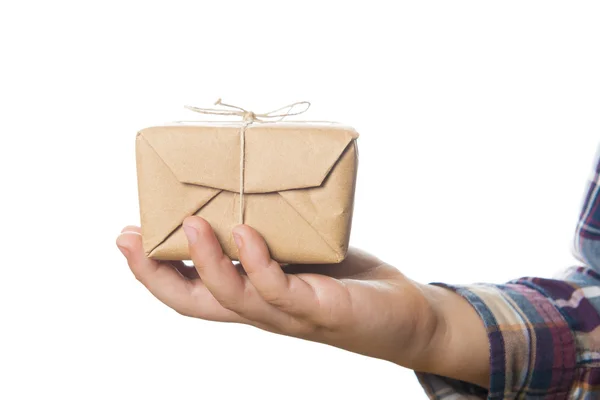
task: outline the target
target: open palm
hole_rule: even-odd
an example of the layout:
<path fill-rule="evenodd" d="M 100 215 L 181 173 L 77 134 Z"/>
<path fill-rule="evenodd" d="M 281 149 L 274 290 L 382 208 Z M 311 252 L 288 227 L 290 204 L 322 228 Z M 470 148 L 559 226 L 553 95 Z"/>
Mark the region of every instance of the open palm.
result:
<path fill-rule="evenodd" d="M 159 300 L 183 315 L 216 321 L 245 323 L 269 331 L 325 343 L 363 354 L 392 361 L 412 359 L 422 355 L 435 331 L 436 319 L 429 302 L 425 297 L 421 286 L 409 280 L 395 268 L 360 250 L 350 249 L 347 257 L 342 263 L 325 265 L 281 265 L 270 258 L 267 245 L 258 232 L 246 225 L 235 227 L 233 235 L 239 250 L 240 265 L 236 265 L 225 255 L 210 225 L 200 217 L 188 217 L 184 223 L 184 229 L 188 238 L 190 251 L 195 267 L 189 267 L 178 261 L 168 262 L 152 260 L 144 256 L 139 228 L 130 226 L 125 228 L 116 243 L 124 254 L 133 273 Z"/>

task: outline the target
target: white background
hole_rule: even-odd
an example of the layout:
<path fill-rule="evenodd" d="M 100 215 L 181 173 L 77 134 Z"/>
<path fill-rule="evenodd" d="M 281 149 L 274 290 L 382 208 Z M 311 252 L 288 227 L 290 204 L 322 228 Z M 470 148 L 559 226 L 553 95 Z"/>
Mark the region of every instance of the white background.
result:
<path fill-rule="evenodd" d="M 113 242 L 123 225 L 138 222 L 134 151 L 135 131 L 152 124 L 197 117 L 181 108 L 185 104 L 209 107 L 217 97 L 262 112 L 300 99 L 313 101 L 307 118 L 336 120 L 355 126 L 359 132 L 360 165 L 352 244 L 369 250 L 418 281 L 501 282 L 524 275 L 550 276 L 575 262 L 570 253 L 571 237 L 600 129 L 600 7 L 597 2 L 509 1 L 334 2 L 330 1 L 164 1 L 28 1 L 0 3 L 0 135 L 2 258 L 0 265 L 0 398 L 7 399 L 255 399 L 425 399 L 410 370 L 321 345 L 269 334 L 243 326 L 218 324 L 181 317 L 154 299 L 133 277 Z"/>

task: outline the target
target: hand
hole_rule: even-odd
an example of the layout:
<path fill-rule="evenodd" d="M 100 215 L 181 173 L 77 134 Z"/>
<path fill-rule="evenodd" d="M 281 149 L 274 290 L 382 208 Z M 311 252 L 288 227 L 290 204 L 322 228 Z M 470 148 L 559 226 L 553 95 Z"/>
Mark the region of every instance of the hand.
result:
<path fill-rule="evenodd" d="M 477 317 L 469 305 L 456 294 L 441 288 L 418 284 L 408 279 L 395 268 L 360 250 L 350 249 L 346 259 L 339 264 L 319 265 L 292 265 L 282 266 L 270 258 L 267 245 L 258 232 L 246 225 L 239 225 L 232 231 L 238 248 L 241 265 L 234 265 L 224 253 L 209 223 L 198 217 L 187 217 L 183 226 L 188 238 L 189 248 L 195 267 L 187 267 L 181 262 L 160 262 L 144 257 L 139 227 L 126 227 L 116 241 L 125 256 L 134 275 L 161 301 L 181 314 L 208 320 L 249 324 L 265 330 L 328 344 L 362 354 L 387 360 L 414 369 L 436 373 L 445 372 L 444 354 L 450 354 L 460 362 L 459 345 L 449 351 L 445 348 L 453 339 L 448 336 L 448 324 L 445 317 L 449 309 Z M 446 376 L 458 377 L 455 370 Z"/>

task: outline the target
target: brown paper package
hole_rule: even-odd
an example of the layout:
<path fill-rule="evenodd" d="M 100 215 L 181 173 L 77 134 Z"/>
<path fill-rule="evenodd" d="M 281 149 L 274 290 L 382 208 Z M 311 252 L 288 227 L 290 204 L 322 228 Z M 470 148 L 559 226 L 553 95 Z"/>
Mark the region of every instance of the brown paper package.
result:
<path fill-rule="evenodd" d="M 254 228 L 265 238 L 273 258 L 282 263 L 333 263 L 342 261 L 347 251 L 351 225 L 358 158 L 356 143 L 358 135 L 352 128 L 335 124 L 285 123 L 250 124 L 245 131 L 244 161 L 243 222 Z M 136 155 L 141 224 L 144 250 L 149 257 L 160 260 L 190 260 L 187 241 L 182 228 L 182 221 L 189 215 L 198 215 L 210 223 L 226 254 L 233 260 L 237 260 L 237 250 L 231 234 L 232 228 L 239 223 L 240 179 L 240 124 L 205 124 L 198 125 L 180 124 L 147 128 L 139 132 L 136 138 Z"/>

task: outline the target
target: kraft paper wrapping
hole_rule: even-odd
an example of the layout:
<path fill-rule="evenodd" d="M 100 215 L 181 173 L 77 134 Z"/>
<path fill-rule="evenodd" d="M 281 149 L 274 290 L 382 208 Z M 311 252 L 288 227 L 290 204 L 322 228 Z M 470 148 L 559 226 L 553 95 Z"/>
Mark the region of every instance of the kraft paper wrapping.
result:
<path fill-rule="evenodd" d="M 282 263 L 339 263 L 346 255 L 350 234 L 357 166 L 356 131 L 352 128 L 335 124 L 299 124 L 278 122 L 251 125 L 245 129 L 243 199 L 244 223 L 254 228 L 265 238 L 273 258 Z M 190 260 L 187 241 L 182 228 L 182 222 L 187 216 L 197 215 L 207 220 L 212 226 L 226 254 L 233 260 L 237 260 L 237 250 L 231 234 L 232 228 L 239 223 L 240 177 L 240 124 L 215 124 L 206 123 L 197 125 L 177 125 L 152 127 L 140 131 L 136 138 L 136 155 L 141 224 L 143 243 L 147 256 L 161 260 Z"/>

